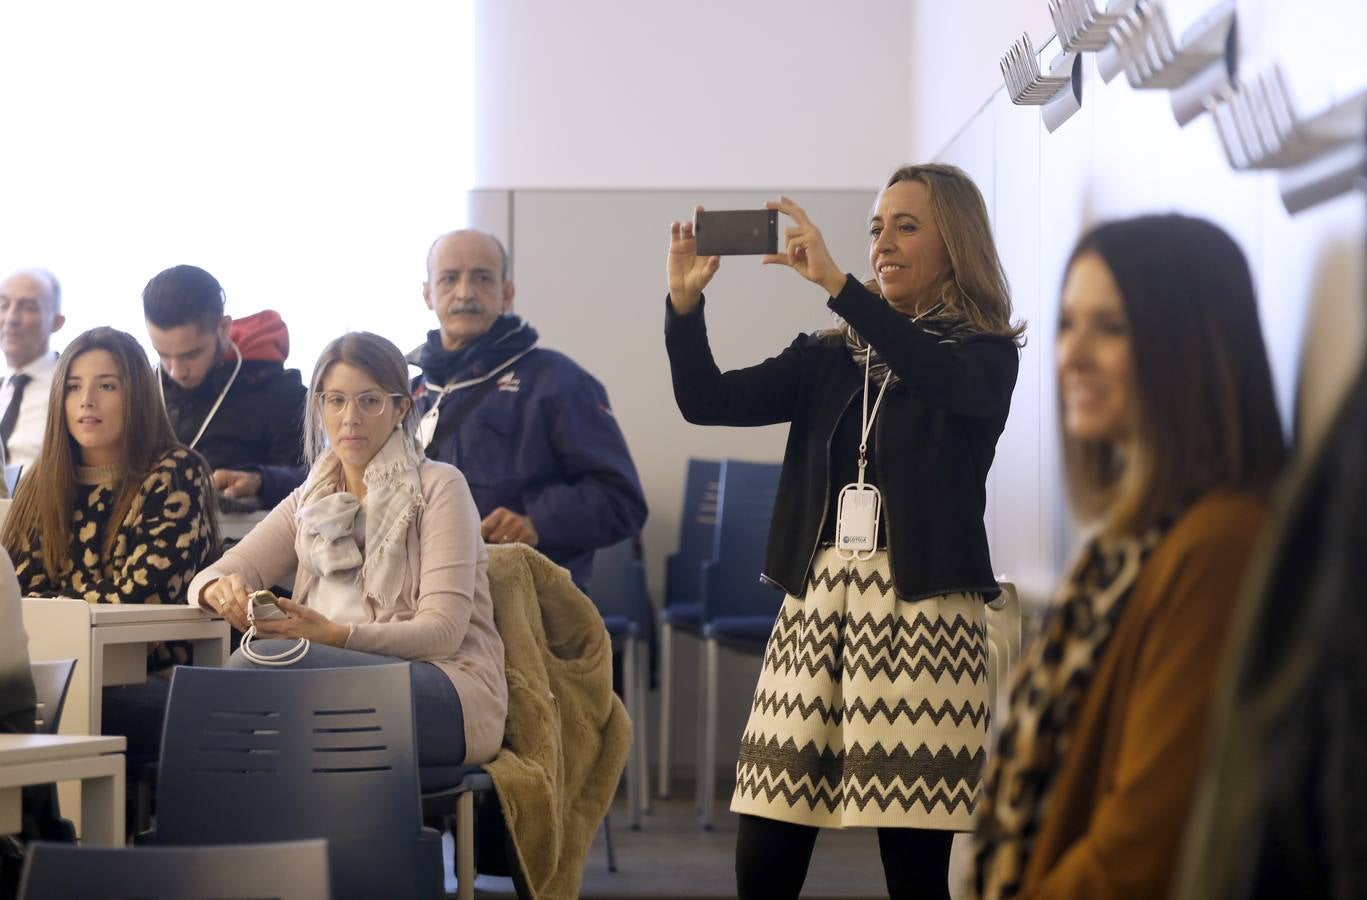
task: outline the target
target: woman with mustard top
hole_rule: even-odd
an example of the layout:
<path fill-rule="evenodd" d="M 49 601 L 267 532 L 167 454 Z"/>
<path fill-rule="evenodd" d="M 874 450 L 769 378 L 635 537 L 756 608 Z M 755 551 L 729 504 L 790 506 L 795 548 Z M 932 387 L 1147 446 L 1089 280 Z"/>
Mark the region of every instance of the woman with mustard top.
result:
<path fill-rule="evenodd" d="M 1075 898 L 1079 900 L 1151 900 L 1167 896 L 1178 846 L 1203 754 L 1210 702 L 1239 584 L 1264 517 L 1266 493 L 1286 455 L 1249 268 L 1238 246 L 1219 228 L 1202 220 L 1165 214 L 1103 224 L 1081 238 L 1067 269 L 1060 305 L 1056 363 L 1067 480 L 1073 507 L 1092 531 L 1012 686 L 1010 710 L 987 774 L 977 827 L 975 888 L 982 898 Z"/>

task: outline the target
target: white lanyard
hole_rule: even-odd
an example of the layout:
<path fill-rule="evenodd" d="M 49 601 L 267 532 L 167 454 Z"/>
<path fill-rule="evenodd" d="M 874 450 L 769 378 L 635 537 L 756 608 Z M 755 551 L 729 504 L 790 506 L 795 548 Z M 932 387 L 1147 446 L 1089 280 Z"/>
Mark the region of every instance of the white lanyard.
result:
<path fill-rule="evenodd" d="M 435 435 L 442 404 L 450 393 L 482 383 L 495 376 L 515 363 L 536 348 L 537 344 L 533 343 L 530 347 L 504 361 L 485 375 L 448 385 L 437 385 L 424 377 L 424 384 L 427 389 L 440 394 L 437 400 L 421 419 L 419 425 L 419 444 L 425 449 L 429 446 Z"/>
<path fill-rule="evenodd" d="M 870 384 L 870 369 L 871 345 L 866 351 L 864 388 L 861 404 L 862 419 L 858 466 L 858 479 L 857 483 L 861 488 L 864 484 L 864 475 L 867 464 L 867 442 L 871 432 L 874 420 L 891 378 L 891 370 L 886 375 L 870 412 L 868 404 L 868 396 Z"/>
<path fill-rule="evenodd" d="M 229 345 L 233 350 L 236 356 L 236 361 L 234 369 L 228 381 L 223 388 L 194 437 L 188 444 L 189 448 L 194 449 L 221 405 L 239 373 L 243 360 L 240 350 L 234 342 L 229 340 Z M 156 371 L 158 390 L 165 408 L 164 384 L 161 377 L 162 371 L 159 364 Z"/>
<path fill-rule="evenodd" d="M 838 557 L 848 561 L 866 561 L 872 558 L 877 549 L 882 500 L 879 487 L 865 483 L 865 472 L 867 465 L 867 447 L 874 421 L 891 378 L 891 367 L 885 376 L 871 411 L 868 404 L 871 376 L 872 343 L 866 341 L 864 388 L 861 406 L 862 419 L 857 481 L 842 488 L 838 496 L 835 547 Z M 937 311 L 943 304 L 938 304 L 930 310 L 912 318 L 913 323 Z"/>
<path fill-rule="evenodd" d="M 859 451 L 857 482 L 849 484 L 841 489 L 838 500 L 835 540 L 837 556 L 848 561 L 867 561 L 876 553 L 881 507 L 881 493 L 877 486 L 864 483 L 867 464 L 867 446 L 877 413 L 891 378 L 890 370 L 885 376 L 871 411 L 869 406 L 871 355 L 871 344 L 866 351 L 863 395 L 861 399 L 861 433 Z"/>

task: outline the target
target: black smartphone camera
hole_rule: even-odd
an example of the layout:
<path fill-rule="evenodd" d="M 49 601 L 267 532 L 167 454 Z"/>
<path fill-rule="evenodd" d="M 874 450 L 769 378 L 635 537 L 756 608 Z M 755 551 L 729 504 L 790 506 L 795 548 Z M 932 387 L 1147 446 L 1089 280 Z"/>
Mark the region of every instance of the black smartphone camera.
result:
<path fill-rule="evenodd" d="M 777 209 L 705 211 L 696 214 L 695 227 L 698 256 L 777 254 L 778 239 Z"/>

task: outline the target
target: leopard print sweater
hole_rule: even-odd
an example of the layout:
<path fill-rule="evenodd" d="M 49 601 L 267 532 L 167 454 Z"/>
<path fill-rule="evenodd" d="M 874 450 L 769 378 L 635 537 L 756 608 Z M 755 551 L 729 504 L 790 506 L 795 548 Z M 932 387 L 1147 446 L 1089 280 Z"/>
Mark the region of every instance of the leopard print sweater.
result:
<path fill-rule="evenodd" d="M 210 514 L 211 490 L 195 455 L 180 446 L 167 452 L 154 464 L 117 531 L 108 561 L 99 559 L 116 493 L 108 483 L 78 486 L 77 505 L 73 512 L 73 534 L 69 564 L 54 582 L 43 569 L 42 550 L 36 538 L 23 538 L 14 560 L 21 591 L 27 595 L 76 597 L 92 603 L 185 603 L 185 590 L 196 571 L 208 562 L 212 551 Z"/>

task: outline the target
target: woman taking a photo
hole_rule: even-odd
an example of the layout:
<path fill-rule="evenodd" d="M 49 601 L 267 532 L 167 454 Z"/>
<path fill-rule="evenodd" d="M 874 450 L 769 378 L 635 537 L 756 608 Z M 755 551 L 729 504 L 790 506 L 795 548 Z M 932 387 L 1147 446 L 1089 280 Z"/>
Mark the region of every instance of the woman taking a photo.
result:
<path fill-rule="evenodd" d="M 1090 534 L 1013 684 L 1010 713 L 988 774 L 977 827 L 976 888 L 985 898 L 1159 898 L 1167 895 L 1177 849 L 1203 753 L 1208 708 L 1240 581 L 1265 514 L 1265 495 L 1286 455 L 1250 272 L 1242 252 L 1222 230 L 1205 221 L 1167 214 L 1108 223 L 1084 235 L 1072 255 L 1062 290 L 1056 351 L 1060 419 L 1070 500 Z"/>
<path fill-rule="evenodd" d="M 214 565 L 197 576 L 190 586 L 190 600 L 219 611 L 237 628 L 248 631 L 248 594 L 294 576 L 294 599 L 277 601 L 288 617 L 254 621 L 255 637 L 233 654 L 229 666 L 291 665 L 312 668 L 374 665 L 410 660 L 420 769 L 482 763 L 494 758 L 501 743 L 507 700 L 502 641 L 495 630 L 479 516 L 463 476 L 454 467 L 425 459 L 415 442 L 416 420 L 403 356 L 391 342 L 370 333 L 349 333 L 327 345 L 314 369 L 305 424 L 306 453 L 312 464 L 308 479 Z M 443 786 L 424 783 L 425 791 Z"/>
<path fill-rule="evenodd" d="M 997 593 L 984 530 L 985 481 L 1010 405 L 1023 326 L 1012 324 L 1009 296 L 980 192 L 963 172 L 951 166 L 921 165 L 896 170 L 877 199 L 869 223 L 869 262 L 877 278 L 873 290 L 839 268 L 806 212 L 786 198 L 768 205 L 792 217 L 784 251 L 763 261 L 789 266 L 823 289 L 842 324 L 827 333 L 800 336 L 780 354 L 749 368 L 722 373 L 707 343 L 702 291 L 719 267 L 718 257 L 698 257 L 692 223 L 673 223 L 669 253 L 666 339 L 677 403 L 685 419 L 696 424 L 745 425 L 791 422 L 762 576 L 787 594 L 770 637 L 754 702 L 742 741 L 731 808 L 740 815 L 736 865 L 740 897 L 797 897 L 820 827 L 876 827 L 890 896 L 948 897 L 947 873 L 952 831 L 969 829 L 988 727 L 984 599 Z"/>

